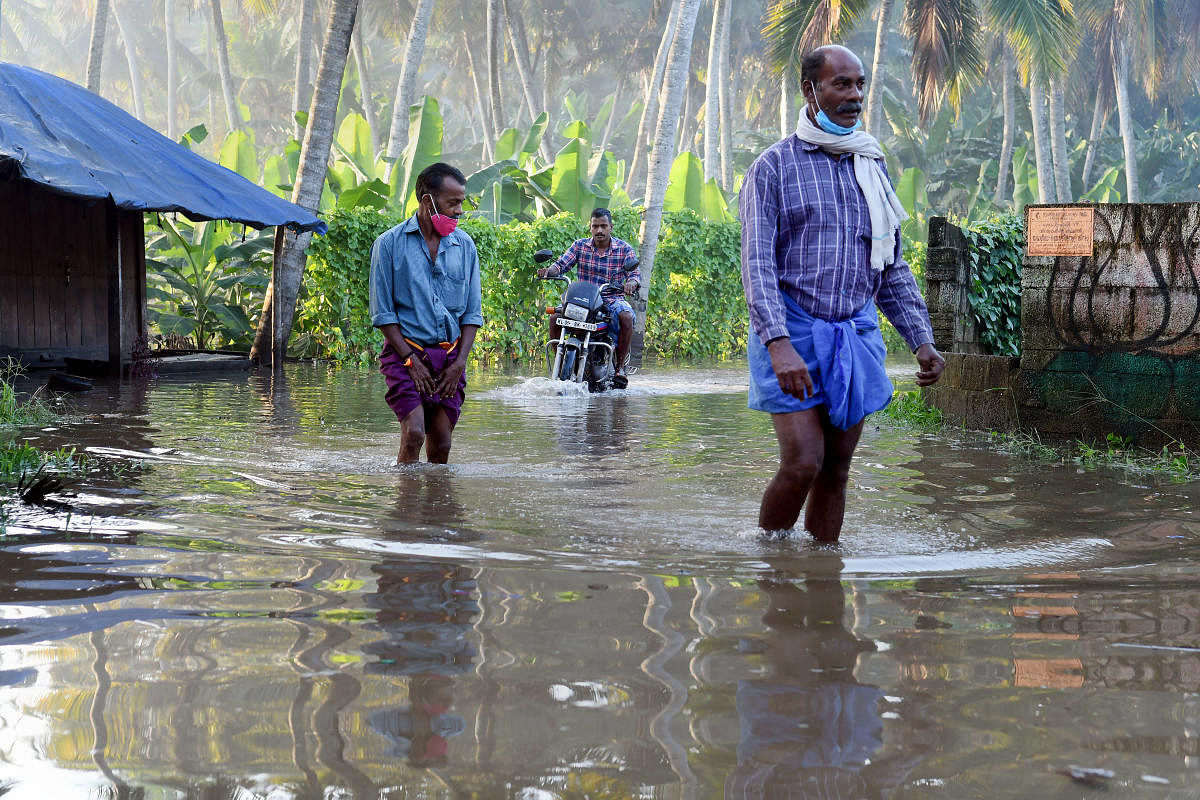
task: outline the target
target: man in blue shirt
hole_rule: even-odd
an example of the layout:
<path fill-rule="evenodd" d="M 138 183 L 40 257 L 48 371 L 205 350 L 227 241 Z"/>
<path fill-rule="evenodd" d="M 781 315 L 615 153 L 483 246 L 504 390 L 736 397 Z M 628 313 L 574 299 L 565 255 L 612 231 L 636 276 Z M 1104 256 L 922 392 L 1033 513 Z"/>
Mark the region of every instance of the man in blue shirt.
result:
<path fill-rule="evenodd" d="M 758 525 L 768 533 L 790 532 L 806 504 L 805 527 L 818 541 L 837 541 L 842 527 L 849 467 L 866 416 L 887 406 L 894 391 L 882 364 L 886 353 L 877 324 L 876 301 L 904 338 L 918 360 L 917 386 L 937 382 L 945 362 L 934 347 L 927 309 L 901 251 L 899 224 L 906 216 L 884 171 L 882 150 L 872 135 L 859 131 L 865 80 L 862 62 L 847 48 L 831 45 L 815 49 L 802 61 L 801 88 L 808 103 L 800 115 L 797 133 L 771 146 L 751 165 L 740 194 L 742 229 L 742 275 L 752 328 L 748 344 L 750 367 L 749 407 L 771 413 L 781 456 L 780 468 L 764 493 Z"/>
<path fill-rule="evenodd" d="M 431 463 L 447 463 L 453 431 L 465 396 L 465 367 L 478 327 L 482 325 L 480 264 L 472 237 L 456 229 L 465 196 L 465 176 L 457 169 L 440 161 L 426 168 L 416 179 L 416 193 L 419 204 L 415 215 L 381 235 L 371 247 L 370 310 L 373 325 L 379 328 L 386 341 L 381 354 L 381 370 L 388 384 L 386 400 L 401 422 L 402 436 L 397 463 L 417 462 L 423 445 Z"/>

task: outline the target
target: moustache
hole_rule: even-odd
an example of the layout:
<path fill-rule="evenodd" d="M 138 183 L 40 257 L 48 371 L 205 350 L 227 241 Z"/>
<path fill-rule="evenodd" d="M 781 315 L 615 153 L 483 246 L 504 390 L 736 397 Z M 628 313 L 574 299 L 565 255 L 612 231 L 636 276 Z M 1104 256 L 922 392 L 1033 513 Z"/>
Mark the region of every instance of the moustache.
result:
<path fill-rule="evenodd" d="M 862 102 L 852 101 L 839 105 L 836 110 L 836 113 L 843 114 L 857 112 L 861 112 L 863 106 Z"/>

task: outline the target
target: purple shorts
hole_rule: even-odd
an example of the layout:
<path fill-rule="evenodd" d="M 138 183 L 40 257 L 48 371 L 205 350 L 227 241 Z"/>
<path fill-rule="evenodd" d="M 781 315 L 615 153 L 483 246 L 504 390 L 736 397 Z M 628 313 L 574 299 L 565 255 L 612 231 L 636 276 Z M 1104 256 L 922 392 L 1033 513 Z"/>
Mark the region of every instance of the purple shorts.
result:
<path fill-rule="evenodd" d="M 396 415 L 398 420 L 402 420 L 417 407 L 423 405 L 428 412 L 439 406 L 444 408 L 452 428 L 457 423 L 465 396 L 466 379 L 465 374 L 461 377 L 456 391 L 452 396 L 443 398 L 439 395 L 426 395 L 419 392 L 404 362 L 389 344 L 385 343 L 380 358 L 380 370 L 387 382 L 386 402 Z M 421 356 L 434 378 L 457 357 L 457 347 L 447 351 L 435 344 L 426 348 Z"/>

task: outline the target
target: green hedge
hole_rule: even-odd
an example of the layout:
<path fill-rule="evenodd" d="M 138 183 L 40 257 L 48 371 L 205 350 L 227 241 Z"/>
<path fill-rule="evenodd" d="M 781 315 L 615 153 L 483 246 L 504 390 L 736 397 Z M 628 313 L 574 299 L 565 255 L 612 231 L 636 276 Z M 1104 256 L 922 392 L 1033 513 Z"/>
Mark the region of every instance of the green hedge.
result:
<path fill-rule="evenodd" d="M 645 351 L 669 357 L 728 357 L 743 351 L 748 325 L 740 281 L 738 223 L 707 223 L 692 212 L 682 211 L 666 215 L 650 289 Z M 536 281 L 532 254 L 543 247 L 560 254 L 576 239 L 589 234 L 575 215 L 561 214 L 531 222 L 496 226 L 483 219 L 464 217 L 460 227 L 472 236 L 479 250 L 483 280 L 483 310 L 486 322 L 479 333 L 473 355 L 479 359 L 527 361 L 539 358 L 547 332 L 545 306 L 560 294 L 561 284 Z M 300 355 L 370 363 L 383 340 L 370 323 L 368 307 L 369 252 L 375 237 L 402 220 L 397 217 L 366 208 L 331 212 L 327 236 L 315 237 L 308 253 L 308 267 L 297 314 L 292 348 Z M 641 211 L 629 207 L 614 209 L 614 234 L 636 246 Z"/>

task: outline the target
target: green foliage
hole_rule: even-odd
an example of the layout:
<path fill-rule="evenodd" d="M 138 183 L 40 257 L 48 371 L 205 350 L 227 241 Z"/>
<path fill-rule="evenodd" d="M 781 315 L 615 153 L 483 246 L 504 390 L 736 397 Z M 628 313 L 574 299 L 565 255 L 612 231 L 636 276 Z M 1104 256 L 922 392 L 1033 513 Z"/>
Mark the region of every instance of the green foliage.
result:
<path fill-rule="evenodd" d="M 940 409 L 926 405 L 919 389 L 910 391 L 898 392 L 894 395 L 890 403 L 880 414 L 903 426 L 923 430 L 939 430 L 943 424 L 943 416 Z"/>
<path fill-rule="evenodd" d="M 0 426 L 17 426 L 47 422 L 57 416 L 42 399 L 39 392 L 27 398 L 20 398 L 13 383 L 24 373 L 20 363 L 9 355 L 0 360 Z"/>
<path fill-rule="evenodd" d="M 327 217 L 329 232 L 324 236 L 313 237 L 309 248 L 305 279 L 298 303 L 291 346 L 299 355 L 327 357 L 336 360 L 369 363 L 382 346 L 382 337 L 371 324 L 369 312 L 369 271 L 371 246 L 379 235 L 402 220 L 399 215 L 367 206 L 334 209 Z"/>
<path fill-rule="evenodd" d="M 668 357 L 728 357 L 744 351 L 748 328 L 748 317 L 741 285 L 740 260 L 740 225 L 736 222 L 706 222 L 695 211 L 682 210 L 665 215 L 650 288 L 646 335 L 646 351 Z"/>
<path fill-rule="evenodd" d="M 197 348 L 216 346 L 249 347 L 255 328 L 248 311 L 260 309 L 270 275 L 273 238 L 271 233 L 255 232 L 244 238 L 237 225 L 225 221 L 191 222 L 183 219 L 173 222 L 166 217 L 157 215 L 147 228 L 151 238 L 147 246 L 149 317 L 163 335 L 175 334 L 192 338 Z"/>
<path fill-rule="evenodd" d="M 1193 458 L 1195 454 L 1180 441 L 1174 440 L 1157 450 L 1136 446 L 1132 439 L 1110 432 L 1103 442 L 1091 442 L 1082 440 L 1066 441 L 1050 444 L 1043 441 L 1037 432 L 1018 431 L 1014 433 L 991 432 L 990 436 L 1006 451 L 1040 460 L 1073 465 L 1087 469 L 1116 468 L 1135 475 L 1160 475 L 1177 482 L 1196 480 L 1200 475 L 1200 462 Z"/>
<path fill-rule="evenodd" d="M 683 151 L 676 159 L 672 167 L 663 206 L 665 213 L 687 209 L 699 212 L 704 219 L 720 222 L 730 221 L 732 217 L 726 200 L 715 178 L 705 181 L 703 165 L 700 159 L 689 151 Z"/>
<path fill-rule="evenodd" d="M 965 233 L 970 243 L 971 272 L 973 277 L 971 291 L 969 298 L 973 316 L 980 329 L 980 339 L 990 354 L 1014 356 L 1020 353 L 1021 268 L 1025 237 L 1023 221 L 1018 214 L 996 215 L 967 227 Z"/>

